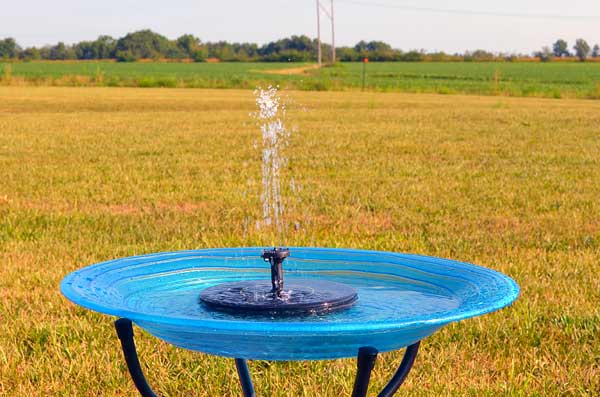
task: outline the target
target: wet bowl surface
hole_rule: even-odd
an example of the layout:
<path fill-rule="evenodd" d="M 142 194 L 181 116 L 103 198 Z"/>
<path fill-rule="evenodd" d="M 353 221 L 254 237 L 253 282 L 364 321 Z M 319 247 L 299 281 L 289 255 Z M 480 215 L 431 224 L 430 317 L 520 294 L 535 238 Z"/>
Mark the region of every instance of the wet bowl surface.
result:
<path fill-rule="evenodd" d="M 94 311 L 130 319 L 153 335 L 179 347 L 227 357 L 273 360 L 306 360 L 354 357 L 361 346 L 372 346 L 383 352 L 399 349 L 427 337 L 445 324 L 495 311 L 513 302 L 519 294 L 519 288 L 511 278 L 492 270 L 470 264 L 438 258 L 388 252 L 321 248 L 290 248 L 292 254 L 284 263 L 285 282 L 301 279 L 323 280 L 346 284 L 358 292 L 358 300 L 352 307 L 338 312 L 319 315 L 241 315 L 212 310 L 199 301 L 202 290 L 222 283 L 270 279 L 270 269 L 260 256 L 264 247 L 208 249 L 163 253 L 124 258 L 96 264 L 71 273 L 61 282 L 61 291 L 71 301 Z"/>

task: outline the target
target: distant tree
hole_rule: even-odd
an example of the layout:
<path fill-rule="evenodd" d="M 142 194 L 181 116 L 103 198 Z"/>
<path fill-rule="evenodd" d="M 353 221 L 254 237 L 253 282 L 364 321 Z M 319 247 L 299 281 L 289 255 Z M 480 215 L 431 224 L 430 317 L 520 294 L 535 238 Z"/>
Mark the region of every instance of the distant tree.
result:
<path fill-rule="evenodd" d="M 553 52 L 548 46 L 543 46 L 545 47 L 542 47 L 541 51 L 536 52 L 532 55 L 535 57 L 539 58 L 541 62 L 550 62 L 554 53 Z"/>
<path fill-rule="evenodd" d="M 368 44 L 366 41 L 362 40 L 358 42 L 354 47 L 355 52 L 359 53 L 368 51 L 367 50 L 367 46 Z"/>
<path fill-rule="evenodd" d="M 247 54 L 249 58 L 255 59 L 258 55 L 258 45 L 254 43 L 243 43 L 240 50 Z"/>
<path fill-rule="evenodd" d="M 375 52 L 379 52 L 388 51 L 392 49 L 390 45 L 382 41 L 371 41 L 367 43 L 366 44 L 366 50 L 368 51 Z"/>
<path fill-rule="evenodd" d="M 480 49 L 478 49 L 472 52 L 466 52 L 464 56 L 465 60 L 482 62 L 480 61 L 491 61 L 495 59 L 495 57 L 493 53 Z"/>
<path fill-rule="evenodd" d="M 233 43 L 231 46 L 231 50 L 233 54 L 233 58 L 238 61 L 250 61 L 254 60 L 258 50 L 258 46 L 248 43 Z"/>
<path fill-rule="evenodd" d="M 284 50 L 295 50 L 303 52 L 311 53 L 316 50 L 316 46 L 314 42 L 308 36 L 302 35 L 300 36 L 294 35 L 289 39 L 283 39 L 282 41 Z"/>
<path fill-rule="evenodd" d="M 568 49 L 568 44 L 565 40 L 561 39 L 558 39 L 553 45 L 553 55 L 559 58 L 564 57 L 569 57 L 570 53 Z"/>
<path fill-rule="evenodd" d="M 263 60 L 270 61 L 308 61 L 312 59 L 316 59 L 316 42 L 305 35 L 299 36 L 294 35 L 289 38 L 282 39 L 272 42 L 270 42 L 256 49 L 256 55 L 260 56 Z M 325 46 L 321 48 L 326 54 Z"/>
<path fill-rule="evenodd" d="M 339 47 L 337 48 L 336 49 L 336 55 L 339 61 L 344 62 L 350 62 L 359 61 L 360 57 L 352 47 Z"/>
<path fill-rule="evenodd" d="M 107 35 L 99 36 L 97 40 L 93 42 L 93 46 L 96 57 L 96 59 L 106 59 L 113 58 L 116 49 L 116 45 L 117 41 L 112 37 Z"/>
<path fill-rule="evenodd" d="M 33 60 L 37 60 L 41 59 L 41 57 L 40 50 L 34 47 L 30 47 L 23 50 L 20 54 L 20 59 L 28 61 Z"/>
<path fill-rule="evenodd" d="M 95 41 L 83 41 L 74 45 L 73 49 L 78 59 L 106 59 L 113 58 L 114 56 L 116 41 L 110 36 L 103 35 L 98 37 Z"/>
<path fill-rule="evenodd" d="M 424 57 L 424 55 L 422 51 L 412 50 L 410 51 L 405 53 L 401 55 L 399 60 L 407 62 L 419 62 L 423 61 Z"/>
<path fill-rule="evenodd" d="M 75 59 L 76 55 L 73 47 L 65 45 L 63 42 L 59 42 L 58 44 L 49 48 L 48 59 L 53 60 L 60 60 Z"/>
<path fill-rule="evenodd" d="M 233 43 L 233 51 L 237 56 L 239 60 L 248 61 L 253 61 L 257 60 L 259 52 L 259 48 L 257 44 L 251 43 Z"/>
<path fill-rule="evenodd" d="M 361 60 L 364 58 L 368 58 L 373 61 L 396 61 L 401 59 L 401 51 L 393 50 L 390 45 L 382 41 L 371 41 L 367 42 L 362 40 L 353 47 L 357 60 Z"/>
<path fill-rule="evenodd" d="M 21 50 L 20 46 L 16 42 L 14 38 L 6 38 L 0 41 L 0 58 L 14 59 L 17 58 Z"/>
<path fill-rule="evenodd" d="M 581 62 L 583 62 L 586 60 L 590 53 L 590 47 L 588 43 L 583 39 L 577 39 L 576 42 L 575 46 L 573 48 L 575 51 L 576 55 Z"/>
<path fill-rule="evenodd" d="M 443 62 L 451 60 L 451 56 L 442 51 L 437 51 L 439 52 L 435 52 L 428 54 L 429 58 L 434 62 Z"/>
<path fill-rule="evenodd" d="M 262 57 L 262 61 L 273 62 L 307 62 L 312 59 L 312 55 L 307 52 L 303 52 L 296 50 L 283 50 L 276 53 Z"/>
<path fill-rule="evenodd" d="M 200 39 L 190 34 L 185 34 L 176 39 L 176 45 L 186 56 L 191 58 L 193 56 L 194 52 L 198 50 L 201 45 Z"/>
<path fill-rule="evenodd" d="M 200 39 L 190 34 L 185 34 L 176 39 L 175 42 L 177 46 L 185 57 L 193 59 L 196 62 L 202 62 L 206 60 L 208 56 L 208 48 L 204 45 L 202 43 Z"/>
<path fill-rule="evenodd" d="M 134 53 L 134 52 L 128 49 L 126 50 L 116 50 L 115 53 L 115 59 L 119 62 L 134 62 L 137 60 L 141 58 L 142 57 Z"/>
<path fill-rule="evenodd" d="M 276 42 L 270 42 L 260 47 L 258 51 L 260 56 L 268 56 L 279 52 L 283 50 L 282 44 L 280 40 Z"/>
<path fill-rule="evenodd" d="M 109 36 L 101 36 L 93 41 L 83 41 L 70 46 L 62 42 L 55 45 L 38 48 L 33 47 L 22 50 L 12 38 L 0 40 L 0 58 L 19 58 L 25 60 L 40 59 L 116 59 L 120 61 L 133 61 L 143 58 L 157 59 L 162 58 L 190 58 L 199 62 L 204 61 L 208 58 L 217 58 L 224 61 L 308 61 L 316 59 L 317 41 L 307 36 L 293 36 L 281 39 L 259 46 L 253 43 L 232 43 L 224 41 L 203 43 L 195 35 L 184 34 L 173 41 L 148 29 L 127 34 L 117 40 Z M 463 60 L 468 61 L 485 61 L 499 59 L 514 61 L 532 56 L 520 54 L 492 53 L 484 50 L 478 50 L 471 52 L 448 54 L 440 52 L 411 51 L 407 52 L 397 49 L 382 41 L 362 41 L 353 46 L 336 48 L 339 60 L 357 62 L 367 57 L 372 61 L 402 61 L 406 62 Z M 559 38 L 550 48 L 545 47 L 533 55 L 544 61 L 551 61 L 553 56 L 562 57 L 570 55 L 567 42 Z M 584 60 L 589 56 L 600 57 L 600 48 L 596 43 L 592 52 L 585 40 L 578 40 L 574 48 L 579 59 Z M 331 50 L 331 46 L 322 42 L 322 50 L 326 61 Z"/>
<path fill-rule="evenodd" d="M 40 58 L 46 60 L 46 59 L 50 59 L 50 50 L 51 46 L 47 45 L 42 47 L 39 50 L 40 54 Z"/>
<path fill-rule="evenodd" d="M 143 30 L 130 33 L 117 41 L 115 47 L 115 57 L 120 61 L 132 61 L 144 58 L 149 58 L 154 59 L 162 57 L 172 58 L 183 57 L 182 52 L 175 43 L 169 40 L 165 37 L 150 30 Z"/>
<path fill-rule="evenodd" d="M 94 49 L 92 42 L 86 41 L 82 42 L 78 43 L 73 46 L 77 59 L 85 60 L 94 59 L 98 59 Z"/>
<path fill-rule="evenodd" d="M 382 41 L 371 41 L 366 44 L 367 55 L 370 60 L 379 61 L 393 61 L 398 59 L 400 54 L 395 52 L 390 45 Z"/>
<path fill-rule="evenodd" d="M 163 50 L 165 51 L 161 53 L 162 56 L 169 59 L 180 59 L 187 58 L 187 54 L 180 49 L 174 42 L 169 41 L 169 45 Z"/>
<path fill-rule="evenodd" d="M 230 43 L 223 41 L 207 43 L 208 51 L 208 58 L 216 58 L 225 61 L 235 60 L 235 56 L 232 45 Z"/>
<path fill-rule="evenodd" d="M 202 46 L 196 50 L 191 54 L 191 58 L 196 62 L 205 62 L 208 57 L 208 49 L 206 46 Z"/>
<path fill-rule="evenodd" d="M 596 44 L 595 44 L 592 51 L 592 57 L 596 58 L 600 58 L 600 45 Z"/>

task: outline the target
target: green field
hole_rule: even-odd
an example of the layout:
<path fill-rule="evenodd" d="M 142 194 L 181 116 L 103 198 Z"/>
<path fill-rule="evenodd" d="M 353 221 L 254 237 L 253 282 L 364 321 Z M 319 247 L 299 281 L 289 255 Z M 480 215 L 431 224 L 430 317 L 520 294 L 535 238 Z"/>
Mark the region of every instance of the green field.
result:
<path fill-rule="evenodd" d="M 415 366 L 399 395 L 422 396 L 599 396 L 600 388 L 600 101 L 345 92 L 287 92 L 290 102 L 287 125 L 294 130 L 285 178 L 295 177 L 296 196 L 288 195 L 286 219 L 291 226 L 284 243 L 294 246 L 348 247 L 418 253 L 477 263 L 509 274 L 523 288 L 518 302 L 502 311 L 448 326 L 424 341 Z M 75 306 L 59 295 L 59 282 L 66 274 L 87 264 L 128 255 L 193 248 L 271 245 L 272 234 L 253 225 L 260 216 L 260 155 L 253 146 L 260 133 L 247 114 L 254 110 L 254 98 L 249 90 L 28 87 L 0 87 L 0 396 L 134 396 L 110 318 Z M 164 396 L 240 396 L 233 361 L 175 349 L 136 328 L 139 352 L 152 385 Z M 355 370 L 354 359 L 303 363 L 250 362 L 258 396 L 349 396 Z M 371 396 L 381 390 L 401 360 L 401 352 L 381 354 L 372 379 Z"/>
<path fill-rule="evenodd" d="M 312 69 L 289 75 L 270 74 L 265 72 L 280 69 L 295 69 L 310 66 L 307 64 L 263 63 L 144 63 L 80 62 L 30 62 L 26 63 L 0 64 L 1 83 L 5 85 L 50 85 L 69 86 L 73 85 L 155 87 L 220 88 L 254 88 L 258 85 L 278 84 L 289 89 L 312 90 L 360 90 L 362 86 L 362 63 L 344 63 L 318 70 Z M 477 63 L 463 62 L 431 63 L 380 63 L 372 62 L 367 65 L 366 89 L 370 91 L 388 91 L 422 93 L 465 94 L 600 99 L 600 63 L 525 63 L 497 62 Z"/>
<path fill-rule="evenodd" d="M 368 63 L 366 84 L 368 88 L 384 91 L 419 92 L 431 92 L 451 94 L 461 93 L 467 94 L 558 97 L 600 97 L 600 63 L 591 64 L 565 63 L 523 63 L 495 62 L 481 63 L 450 62 L 446 63 Z M 353 63 L 334 68 L 325 68 L 320 74 L 321 78 L 343 81 L 343 85 L 358 88 L 362 85 L 362 64 Z"/>
<path fill-rule="evenodd" d="M 21 78 L 30 83 L 38 85 L 92 85 L 107 86 L 160 87 L 217 88 L 250 88 L 254 89 L 257 85 L 287 81 L 294 81 L 296 76 L 284 77 L 262 73 L 263 71 L 303 67 L 307 64 L 257 63 L 127 63 L 104 62 L 31 62 L 27 63 L 14 63 L 9 66 L 12 80 L 19 82 Z M 0 64 L 0 71 L 5 70 L 7 64 Z"/>

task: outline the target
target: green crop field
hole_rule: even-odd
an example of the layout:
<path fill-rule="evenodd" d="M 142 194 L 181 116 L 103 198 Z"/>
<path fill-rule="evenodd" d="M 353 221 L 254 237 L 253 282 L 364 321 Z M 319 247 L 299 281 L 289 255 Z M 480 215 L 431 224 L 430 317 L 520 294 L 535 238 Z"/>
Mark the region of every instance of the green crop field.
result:
<path fill-rule="evenodd" d="M 296 194 L 286 194 L 287 245 L 345 247 L 420 253 L 476 263 L 507 273 L 521 285 L 521 296 L 512 308 L 447 326 L 424 341 L 415 366 L 399 396 L 599 396 L 600 388 L 600 102 L 583 100 L 345 92 L 287 92 L 289 106 L 286 123 L 292 134 L 284 180 L 295 179 Z M 87 264 L 122 256 L 172 250 L 272 244 L 273 232 L 254 227 L 260 216 L 260 154 L 254 146 L 261 132 L 248 115 L 254 111 L 254 99 L 250 90 L 35 87 L 0 87 L 0 396 L 134 396 L 110 318 L 73 305 L 59 294 L 59 281 L 68 273 Z M 177 349 L 135 328 L 141 359 L 152 385 L 163 396 L 240 396 L 233 361 Z M 283 363 L 249 362 L 259 396 L 349 396 L 355 370 L 355 360 Z M 379 392 L 400 362 L 401 352 L 380 354 L 373 376 L 370 396 Z"/>
<path fill-rule="evenodd" d="M 30 62 L 28 63 L 15 63 L 8 66 L 12 81 L 22 78 L 27 82 L 42 85 L 89 85 L 114 86 L 169 87 L 182 86 L 196 88 L 254 88 L 263 81 L 265 77 L 260 71 L 302 67 L 307 64 L 255 63 L 126 63 L 104 62 Z M 4 71 L 8 64 L 0 64 Z"/>
<path fill-rule="evenodd" d="M 456 93 L 496 95 L 562 97 L 600 97 L 600 63 L 527 63 L 493 62 L 481 63 L 450 62 L 446 63 L 367 63 L 366 87 L 386 91 Z M 362 64 L 342 64 L 338 67 L 322 69 L 320 78 L 339 80 L 345 85 L 357 88 L 362 86 Z"/>
<path fill-rule="evenodd" d="M 289 89 L 312 90 L 362 90 L 362 63 L 340 63 L 333 67 L 326 67 L 318 70 L 307 64 L 281 63 L 124 63 L 102 62 L 27 62 L 29 63 L 0 64 L 0 84 L 9 85 L 108 86 L 214 88 L 254 88 L 258 85 L 278 84 Z M 365 89 L 371 91 L 389 91 L 423 93 L 464 94 L 600 99 L 600 63 L 575 63 L 571 62 L 541 63 L 496 62 L 480 63 L 463 62 L 431 63 L 382 63 L 370 62 L 366 70 Z M 286 70 L 294 72 L 290 74 L 275 74 L 270 72 Z"/>

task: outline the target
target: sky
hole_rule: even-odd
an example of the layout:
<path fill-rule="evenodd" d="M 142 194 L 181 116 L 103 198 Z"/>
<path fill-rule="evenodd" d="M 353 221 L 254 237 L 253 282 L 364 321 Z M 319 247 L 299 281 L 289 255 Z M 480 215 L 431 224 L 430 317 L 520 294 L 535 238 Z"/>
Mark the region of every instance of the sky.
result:
<path fill-rule="evenodd" d="M 572 46 L 577 38 L 584 38 L 591 44 L 600 43 L 600 0 L 505 0 L 501 1 L 455 0 L 334 0 L 336 27 L 336 46 L 353 45 L 360 40 L 381 40 L 403 50 L 420 49 L 431 51 L 461 52 L 476 49 L 507 52 L 530 53 L 563 37 Z M 14 37 L 21 46 L 54 44 L 60 41 L 68 43 L 94 39 L 103 34 L 119 37 L 136 30 L 151 29 L 172 39 L 189 32 L 206 41 L 255 42 L 261 44 L 295 34 L 316 37 L 316 0 L 100 0 L 28 0 L 6 1 L 0 14 L 0 37 Z M 331 39 L 331 29 L 327 17 L 322 14 L 322 38 L 328 43 Z M 329 6 L 331 0 L 321 0 L 324 6 Z"/>

